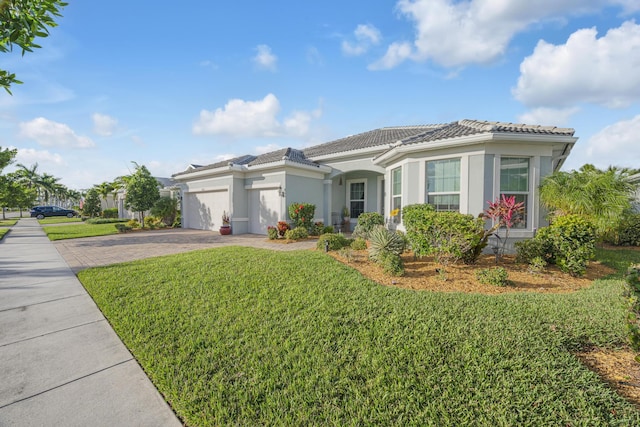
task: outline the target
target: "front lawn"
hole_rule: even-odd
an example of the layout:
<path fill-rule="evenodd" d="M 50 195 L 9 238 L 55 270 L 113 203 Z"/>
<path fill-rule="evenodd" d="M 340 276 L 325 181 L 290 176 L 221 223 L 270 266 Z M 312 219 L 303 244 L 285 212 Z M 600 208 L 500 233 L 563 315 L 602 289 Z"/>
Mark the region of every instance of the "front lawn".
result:
<path fill-rule="evenodd" d="M 42 228 L 52 242 L 53 241 L 58 240 L 109 235 L 119 233 L 114 224 L 95 224 L 79 223 L 81 224 L 59 225 L 55 225 L 44 227 Z"/>
<path fill-rule="evenodd" d="M 624 343 L 624 315 L 620 280 L 599 280 L 591 287 L 571 294 L 522 294 L 490 295 L 415 291 L 379 285 L 319 251 L 278 252 L 248 248 L 227 247 L 156 258 L 81 271 L 79 277 L 111 324 L 186 425 L 532 425 L 640 425 L 640 413 L 579 362 L 572 352 L 590 346 L 614 348 Z"/>
<path fill-rule="evenodd" d="M 3 219 L 5 220 L 0 220 L 0 227 L 10 227 L 14 225 L 18 222 L 19 219 Z"/>
<path fill-rule="evenodd" d="M 5 235 L 10 231 L 10 228 L 7 228 L 4 227 L 0 228 L 0 240 L 2 240 Z"/>
<path fill-rule="evenodd" d="M 68 218 L 66 217 L 48 217 L 37 221 L 42 225 L 52 224 L 69 223 L 75 223 L 82 222 L 82 219 L 79 217 Z"/>

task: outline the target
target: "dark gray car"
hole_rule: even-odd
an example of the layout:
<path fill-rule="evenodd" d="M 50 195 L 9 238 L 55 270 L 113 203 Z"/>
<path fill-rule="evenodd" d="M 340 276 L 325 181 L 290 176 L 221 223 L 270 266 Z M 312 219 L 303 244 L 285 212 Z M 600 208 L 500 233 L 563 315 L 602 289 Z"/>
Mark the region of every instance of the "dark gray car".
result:
<path fill-rule="evenodd" d="M 65 216 L 71 218 L 78 215 L 77 211 L 70 209 L 66 209 L 56 206 L 36 206 L 31 209 L 30 216 L 38 219 L 42 219 L 46 217 L 59 216 Z"/>

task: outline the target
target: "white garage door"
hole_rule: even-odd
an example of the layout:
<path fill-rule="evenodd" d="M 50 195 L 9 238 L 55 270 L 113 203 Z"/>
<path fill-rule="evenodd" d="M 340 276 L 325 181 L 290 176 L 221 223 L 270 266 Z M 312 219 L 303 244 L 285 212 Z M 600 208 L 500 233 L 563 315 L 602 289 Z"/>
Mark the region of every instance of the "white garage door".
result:
<path fill-rule="evenodd" d="M 278 189 L 255 189 L 249 191 L 249 233 L 258 234 L 267 234 L 267 227 L 276 225 L 281 218 L 280 214 L 281 210 L 281 198 Z"/>
<path fill-rule="evenodd" d="M 221 217 L 224 211 L 229 212 L 229 202 L 228 191 L 223 191 L 191 193 L 186 193 L 186 216 L 183 220 L 186 228 L 208 230 L 218 230 L 222 223 Z"/>

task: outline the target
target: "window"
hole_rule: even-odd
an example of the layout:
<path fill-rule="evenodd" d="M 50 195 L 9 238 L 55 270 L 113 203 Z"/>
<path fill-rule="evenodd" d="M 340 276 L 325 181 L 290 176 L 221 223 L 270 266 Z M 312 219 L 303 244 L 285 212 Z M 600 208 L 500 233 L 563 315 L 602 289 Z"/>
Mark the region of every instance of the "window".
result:
<path fill-rule="evenodd" d="M 518 228 L 523 229 L 527 228 L 528 201 L 529 195 L 529 159 L 525 158 L 515 158 L 503 157 L 500 161 L 500 194 L 507 196 L 515 196 L 517 202 L 523 202 L 524 206 L 523 221 L 514 225 L 514 228 Z"/>
<path fill-rule="evenodd" d="M 437 211 L 460 211 L 460 158 L 456 159 L 450 159 L 427 162 L 427 203 L 433 205 Z"/>
<path fill-rule="evenodd" d="M 400 212 L 402 205 L 402 171 L 401 167 L 397 167 L 391 171 L 391 181 L 392 205 L 391 207 L 392 211 L 396 209 Z M 399 214 L 394 217 L 394 222 L 400 222 L 401 215 Z"/>
<path fill-rule="evenodd" d="M 358 218 L 361 213 L 365 212 L 365 182 L 364 181 L 360 182 L 351 182 L 349 185 L 349 202 L 350 218 Z"/>

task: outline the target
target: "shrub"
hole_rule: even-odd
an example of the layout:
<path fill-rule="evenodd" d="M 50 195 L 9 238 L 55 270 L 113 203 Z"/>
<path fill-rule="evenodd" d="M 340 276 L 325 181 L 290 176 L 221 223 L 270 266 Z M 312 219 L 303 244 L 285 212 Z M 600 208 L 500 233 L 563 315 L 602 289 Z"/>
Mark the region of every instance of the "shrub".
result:
<path fill-rule="evenodd" d="M 400 255 L 392 252 L 388 252 L 384 251 L 381 254 L 377 262 L 382 268 L 385 273 L 394 276 L 403 276 L 405 272 L 403 261 Z"/>
<path fill-rule="evenodd" d="M 351 244 L 351 241 L 342 234 L 327 233 L 320 236 L 317 242 L 316 248 L 319 250 L 325 250 L 325 242 L 329 242 L 329 250 L 336 251 Z"/>
<path fill-rule="evenodd" d="M 507 270 L 502 267 L 495 267 L 493 268 L 482 269 L 476 272 L 476 278 L 481 284 L 497 286 L 503 287 L 509 285 L 508 274 Z"/>
<path fill-rule="evenodd" d="M 551 254 L 548 262 L 555 263 L 563 271 L 575 276 L 583 275 L 586 270 L 587 263 L 595 254 L 595 227 L 588 221 L 582 217 L 577 215 L 567 215 L 558 218 L 549 226 L 539 230 L 535 238 L 541 240 L 546 248 L 550 248 Z"/>
<path fill-rule="evenodd" d="M 288 210 L 289 216 L 293 222 L 294 228 L 301 227 L 308 231 L 312 226 L 315 213 L 315 205 L 307 203 L 294 203 L 289 206 Z"/>
<path fill-rule="evenodd" d="M 133 229 L 129 226 L 123 223 L 116 223 L 115 226 L 119 233 L 124 233 Z"/>
<path fill-rule="evenodd" d="M 150 213 L 154 216 L 161 218 L 162 222 L 167 226 L 171 226 L 174 224 L 178 211 L 177 203 L 178 203 L 177 199 L 172 198 L 168 196 L 163 196 L 156 201 L 155 205 L 151 209 Z"/>
<path fill-rule="evenodd" d="M 625 276 L 625 282 L 624 295 L 627 305 L 627 315 L 626 319 L 627 333 L 630 346 L 636 353 L 640 351 L 640 265 L 633 265 L 629 267 Z"/>
<path fill-rule="evenodd" d="M 516 251 L 515 261 L 518 263 L 529 264 L 536 258 L 541 258 L 544 260 L 550 259 L 552 255 L 550 251 L 549 245 L 545 245 L 545 242 L 540 238 L 535 238 L 518 241 L 514 244 Z"/>
<path fill-rule="evenodd" d="M 367 244 L 365 239 L 358 237 L 350 244 L 351 249 L 356 250 L 363 250 L 367 249 Z"/>
<path fill-rule="evenodd" d="M 377 262 L 380 261 L 382 254 L 386 252 L 390 252 L 399 256 L 404 250 L 404 239 L 398 234 L 385 228 L 384 226 L 377 226 L 370 231 L 369 236 L 370 240 L 369 253 L 369 258 Z"/>
<path fill-rule="evenodd" d="M 162 228 L 166 227 L 165 223 L 163 222 L 161 218 L 156 217 L 152 216 L 148 216 L 144 218 L 144 223 L 145 227 L 151 229 Z"/>
<path fill-rule="evenodd" d="M 118 218 L 118 209 L 116 208 L 107 208 L 102 211 L 102 217 L 105 218 Z"/>
<path fill-rule="evenodd" d="M 281 237 L 284 237 L 286 232 L 289 230 L 290 230 L 290 225 L 285 221 L 279 221 L 277 224 L 278 235 Z"/>
<path fill-rule="evenodd" d="M 618 228 L 617 235 L 616 244 L 623 246 L 640 246 L 640 214 L 631 214 L 622 220 Z"/>
<path fill-rule="evenodd" d="M 353 250 L 349 246 L 345 246 L 347 247 L 340 248 L 338 252 L 341 257 L 346 258 L 347 262 L 351 262 L 353 259 Z"/>
<path fill-rule="evenodd" d="M 136 219 L 129 219 L 126 224 L 134 229 L 140 228 L 140 224 L 138 220 Z"/>
<path fill-rule="evenodd" d="M 278 231 L 276 227 L 272 226 L 268 226 L 267 231 L 268 236 L 269 240 L 276 240 L 278 237 Z"/>
<path fill-rule="evenodd" d="M 528 271 L 531 273 L 536 274 L 540 273 L 544 271 L 547 265 L 547 263 L 543 257 L 538 256 L 533 258 L 532 258 L 528 264 Z"/>
<path fill-rule="evenodd" d="M 353 232 L 353 236 L 362 238 L 367 239 L 370 231 L 375 227 L 384 225 L 384 216 L 376 212 L 366 212 L 359 215 L 357 220 L 357 224 Z"/>
<path fill-rule="evenodd" d="M 334 233 L 335 231 L 334 227 L 330 225 L 331 226 L 325 226 L 323 229 L 321 234 Z"/>
<path fill-rule="evenodd" d="M 89 224 L 100 224 L 119 223 L 123 223 L 129 221 L 125 219 L 111 218 L 90 218 L 92 219 L 87 219 L 85 222 Z"/>
<path fill-rule="evenodd" d="M 311 227 L 309 231 L 309 235 L 314 236 L 318 236 L 322 234 L 323 234 L 325 228 L 323 222 L 315 222 Z"/>
<path fill-rule="evenodd" d="M 307 229 L 301 226 L 300 226 L 285 232 L 285 238 L 289 240 L 298 240 L 305 239 L 308 237 L 308 233 Z"/>
<path fill-rule="evenodd" d="M 428 235 L 432 227 L 435 210 L 433 206 L 428 204 L 415 204 L 413 205 L 408 205 L 403 208 L 403 222 L 407 231 L 406 235 L 416 256 L 424 256 L 430 254 L 430 244 Z"/>

